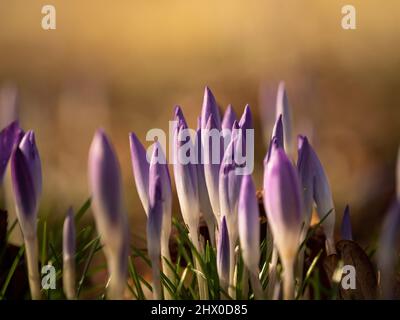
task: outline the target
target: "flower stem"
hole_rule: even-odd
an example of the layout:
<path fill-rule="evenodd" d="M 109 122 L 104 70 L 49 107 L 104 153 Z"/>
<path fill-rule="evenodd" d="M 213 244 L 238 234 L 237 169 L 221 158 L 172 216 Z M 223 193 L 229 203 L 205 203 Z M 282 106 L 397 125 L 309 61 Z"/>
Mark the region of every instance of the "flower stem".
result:
<path fill-rule="evenodd" d="M 259 279 L 259 272 L 258 268 L 255 268 L 255 270 L 249 270 L 250 281 L 254 295 L 255 299 L 260 300 L 264 299 L 264 292 L 261 283 Z"/>
<path fill-rule="evenodd" d="M 28 237 L 24 239 L 25 247 L 28 273 L 29 283 L 32 300 L 40 300 L 41 298 L 40 279 L 39 275 L 38 260 L 38 253 L 37 240 L 36 235 L 32 237 Z"/>
<path fill-rule="evenodd" d="M 200 300 L 207 300 L 208 298 L 208 291 L 207 284 L 204 278 L 198 273 L 196 273 L 199 289 L 199 294 Z M 199 240 L 199 237 L 198 228 L 194 230 L 193 229 L 189 231 L 189 235 L 194 246 L 198 253 L 201 254 L 202 252 Z M 194 256 L 194 266 L 197 270 L 202 271 L 200 267 L 200 262 L 198 261 L 198 257 Z M 195 233 L 194 235 L 192 234 Z"/>
<path fill-rule="evenodd" d="M 171 280 L 170 281 L 174 283 L 175 281 L 175 276 L 173 272 L 168 264 L 165 260 L 166 258 L 171 263 L 171 259 L 169 247 L 169 235 L 162 235 L 163 240 L 161 242 L 161 250 L 162 268 L 163 272 L 167 278 Z M 164 293 L 164 297 L 167 301 L 172 299 L 172 297 L 169 291 L 165 287 Z"/>
<path fill-rule="evenodd" d="M 162 298 L 162 291 L 160 275 L 160 264 L 159 257 L 154 257 L 150 260 L 152 260 L 152 267 L 153 287 L 153 299 L 156 300 L 161 300 Z"/>
<path fill-rule="evenodd" d="M 293 300 L 294 298 L 294 288 L 295 290 L 294 283 L 294 259 L 286 259 L 286 261 L 282 261 L 284 266 L 283 275 L 283 287 L 284 299 L 287 300 Z"/>
<path fill-rule="evenodd" d="M 63 286 L 64 292 L 67 298 L 67 299 L 72 300 L 76 299 L 76 288 L 75 284 L 76 280 L 75 264 L 75 260 L 73 257 L 69 257 L 66 259 L 64 259 L 63 264 Z"/>

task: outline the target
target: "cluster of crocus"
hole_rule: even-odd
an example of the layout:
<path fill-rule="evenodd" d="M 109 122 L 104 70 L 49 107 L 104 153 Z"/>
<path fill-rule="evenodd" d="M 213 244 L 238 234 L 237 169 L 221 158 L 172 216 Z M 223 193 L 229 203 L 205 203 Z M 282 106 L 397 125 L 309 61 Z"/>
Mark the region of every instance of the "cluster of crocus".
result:
<path fill-rule="evenodd" d="M 306 136 L 299 135 L 297 141 L 297 155 L 294 149 L 290 108 L 284 84 L 280 83 L 277 94 L 275 122 L 264 161 L 263 203 L 267 219 L 267 250 L 271 250 L 271 260 L 267 259 L 263 269 L 269 269 L 267 289 L 262 286 L 260 266 L 260 209 L 251 172 L 245 166 L 251 141 L 248 132 L 254 132 L 251 108 L 246 104 L 241 118 L 237 119 L 233 107 L 229 104 L 221 120 L 219 107 L 210 89 L 206 87 L 197 129 L 191 131 L 180 107 L 175 107 L 172 149 L 173 173 L 181 214 L 194 250 L 192 255 L 200 300 L 209 298 L 208 282 L 199 256 L 205 253 L 204 238 L 200 231 L 201 219 L 206 222 L 210 243 L 208 249 L 216 251 L 216 266 L 222 298 L 236 298 L 239 261 L 243 261 L 244 268 L 241 280 L 250 284 L 255 299 L 275 298 L 294 299 L 296 292 L 297 276 L 301 279 L 305 241 L 314 210 L 318 216 L 326 236 L 325 248 L 328 255 L 335 253 L 334 233 L 335 221 L 335 209 L 329 182 L 321 161 Z M 109 275 L 107 298 L 122 299 L 127 281 L 127 270 L 130 247 L 128 222 L 123 199 L 121 172 L 117 156 L 111 142 L 103 130 L 98 130 L 94 136 L 89 150 L 88 177 L 95 223 L 106 258 Z M 173 269 L 169 245 L 171 235 L 172 185 L 166 154 L 161 144 L 157 140 L 148 152 L 133 132 L 129 136 L 133 174 L 138 194 L 147 218 L 147 249 L 152 268 L 153 299 L 171 298 L 169 291 L 163 288 L 161 278 L 162 271 L 172 283 L 177 275 Z M 37 243 L 37 217 L 42 185 L 41 163 L 33 131 L 23 132 L 16 121 L 0 132 L 0 182 L 10 160 L 14 196 L 18 219 L 24 238 L 31 295 L 34 300 L 41 297 Z M 382 296 L 391 298 L 393 292 L 392 280 L 395 270 L 395 241 L 400 225 L 400 149 L 397 170 L 397 193 L 383 226 L 378 262 L 381 273 Z M 76 241 L 75 223 L 73 210 L 69 209 L 65 218 L 63 232 L 63 286 L 67 299 L 77 299 L 75 267 Z M 344 212 L 341 227 L 341 239 L 353 240 L 350 218 L 350 210 L 348 205 Z M 246 284 L 242 283 L 242 294 L 248 295 Z M 283 270 L 279 278 L 278 256 Z"/>
<path fill-rule="evenodd" d="M 239 121 L 231 105 L 226 109 L 222 121 L 216 100 L 210 89 L 206 87 L 197 129 L 192 136 L 182 110 L 179 106 L 175 108 L 174 117 L 175 122 L 173 144 L 173 170 L 177 194 L 183 219 L 188 229 L 189 236 L 196 250 L 201 254 L 204 250 L 199 231 L 200 219 L 204 219 L 208 228 L 212 246 L 217 243 L 217 262 L 221 288 L 231 297 L 235 298 L 237 275 L 238 244 L 249 276 L 255 298 L 261 299 L 266 296 L 259 280 L 260 239 L 259 230 L 259 213 L 255 190 L 250 172 L 237 173 L 242 164 L 237 161 L 241 156 L 245 158 L 247 150 L 246 131 L 253 130 L 253 122 L 250 108 L 247 104 Z M 276 110 L 276 120 L 269 149 L 265 160 L 264 183 L 264 203 L 267 215 L 269 228 L 272 232 L 274 241 L 274 260 L 276 265 L 278 252 L 284 267 L 284 295 L 288 300 L 294 296 L 294 269 L 300 244 L 304 238 L 309 225 L 314 204 L 322 219 L 327 237 L 327 250 L 334 253 L 333 239 L 334 215 L 333 203 L 328 181 L 320 161 L 305 136 L 299 136 L 299 145 L 297 166 L 294 165 L 291 113 L 284 85 L 280 84 L 278 91 Z M 160 145 L 156 141 L 152 156 L 148 157 L 143 146 L 132 132 L 130 140 L 133 171 L 138 193 L 148 218 L 148 246 L 153 266 L 155 298 L 161 297 L 158 267 L 160 255 L 169 260 L 168 244 L 171 228 L 171 183 L 164 153 Z M 197 273 L 200 298 L 208 298 L 206 282 L 199 269 Z M 216 145 L 209 132 L 218 132 Z M 195 258 L 195 267 L 200 268 Z"/>

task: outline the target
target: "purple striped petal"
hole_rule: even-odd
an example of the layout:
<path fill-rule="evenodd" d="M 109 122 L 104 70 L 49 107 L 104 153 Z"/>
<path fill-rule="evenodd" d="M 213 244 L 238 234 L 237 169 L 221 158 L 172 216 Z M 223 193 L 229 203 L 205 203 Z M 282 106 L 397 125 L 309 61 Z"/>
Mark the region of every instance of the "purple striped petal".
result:
<path fill-rule="evenodd" d="M 253 270 L 258 267 L 260 255 L 260 251 L 259 247 L 260 243 L 260 232 L 259 211 L 258 202 L 256 196 L 256 192 L 251 175 L 247 175 L 243 177 L 241 185 L 238 208 L 238 215 L 239 237 L 244 262 L 249 270 Z"/>
<path fill-rule="evenodd" d="M 130 141 L 130 145 L 131 157 L 133 173 L 137 191 L 145 212 L 148 216 L 149 200 L 148 196 L 149 184 L 149 164 L 147 160 L 146 154 L 146 150 L 140 142 L 134 133 L 130 133 L 129 137 Z"/>

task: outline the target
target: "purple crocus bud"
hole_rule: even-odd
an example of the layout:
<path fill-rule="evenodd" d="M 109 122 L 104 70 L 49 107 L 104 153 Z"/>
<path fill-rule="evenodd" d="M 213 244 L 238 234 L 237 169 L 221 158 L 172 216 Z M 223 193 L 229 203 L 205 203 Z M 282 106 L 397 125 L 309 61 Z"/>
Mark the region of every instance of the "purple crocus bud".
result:
<path fill-rule="evenodd" d="M 328 254 L 331 254 L 335 252 L 334 240 L 335 212 L 330 185 L 322 165 L 316 153 L 309 143 L 307 137 L 299 136 L 298 144 L 299 148 L 299 155 L 297 165 L 303 191 L 304 209 L 306 216 L 306 223 L 310 223 L 313 201 L 316 205 L 317 212 L 321 220 L 324 219 L 322 224 L 327 238 L 327 246 Z"/>
<path fill-rule="evenodd" d="M 204 175 L 209 197 L 211 206 L 217 221 L 221 221 L 220 215 L 221 215 L 220 207 L 219 192 L 219 172 L 224 148 L 221 141 L 217 136 L 218 140 L 216 142 L 211 138 L 207 139 L 204 134 L 208 132 L 210 133 L 214 131 L 218 130 L 217 126 L 212 115 L 210 115 L 205 130 L 202 130 L 203 157 L 204 169 Z"/>
<path fill-rule="evenodd" d="M 279 85 L 277 94 L 276 103 L 276 120 L 282 114 L 283 129 L 284 133 L 284 141 L 285 151 L 290 155 L 293 148 L 292 125 L 291 110 L 285 88 L 285 84 L 282 80 Z"/>
<path fill-rule="evenodd" d="M 20 142 L 19 146 L 21 150 L 25 156 L 28 161 L 29 166 L 30 164 L 34 185 L 35 183 L 35 189 L 37 192 L 37 196 L 40 196 L 42 191 L 42 174 L 41 163 L 35 140 L 35 133 L 31 130 L 25 134 Z"/>
<path fill-rule="evenodd" d="M 68 212 L 64 221 L 63 230 L 63 286 L 64 292 L 67 298 L 71 300 L 76 298 L 76 289 L 75 282 L 76 284 L 75 267 L 75 262 L 76 240 L 76 233 L 75 229 L 74 214 L 72 208 L 69 208 Z"/>
<path fill-rule="evenodd" d="M 235 170 L 237 168 L 236 157 L 240 143 L 239 145 L 241 135 L 240 135 L 231 141 L 224 155 L 220 169 L 219 182 L 219 193 L 221 214 L 226 217 L 227 224 L 230 236 L 231 242 L 236 243 L 238 235 L 237 217 L 237 209 L 240 190 L 241 185 L 242 175 L 238 175 Z"/>
<path fill-rule="evenodd" d="M 352 231 L 350 215 L 350 210 L 348 205 L 347 205 L 344 211 L 341 227 L 341 238 L 344 240 L 353 240 L 352 235 Z"/>
<path fill-rule="evenodd" d="M 226 292 L 228 288 L 229 283 L 230 261 L 230 242 L 229 237 L 228 230 L 225 217 L 223 217 L 220 226 L 221 224 L 219 235 L 217 247 L 217 269 L 221 288 Z"/>
<path fill-rule="evenodd" d="M 92 196 L 92 206 L 97 229 L 104 247 L 104 251 L 106 256 L 110 278 L 108 293 L 109 298 L 114 299 L 121 299 L 124 291 L 126 281 L 128 257 L 129 242 L 127 218 L 123 204 L 122 191 L 122 183 L 119 163 L 113 147 L 103 130 L 97 130 L 90 147 L 88 164 L 89 170 L 89 185 Z"/>
<path fill-rule="evenodd" d="M 159 142 L 155 142 L 149 170 L 149 188 L 151 188 L 151 184 L 155 181 L 156 177 L 159 177 L 161 185 L 161 191 L 163 207 L 163 228 L 169 236 L 171 228 L 171 214 L 172 198 L 171 181 L 165 154 Z"/>
<path fill-rule="evenodd" d="M 14 144 L 18 144 L 24 133 L 19 126 L 18 121 L 14 121 L 6 127 L 0 132 L 0 184 L 2 183 L 8 162 L 10 158 Z"/>
<path fill-rule="evenodd" d="M 238 219 L 240 246 L 241 248 L 243 261 L 250 274 L 250 280 L 254 294 L 257 299 L 262 299 L 264 295 L 261 283 L 259 279 L 260 239 L 260 232 L 259 209 L 256 192 L 251 175 L 245 175 L 242 180 L 238 208 Z"/>
<path fill-rule="evenodd" d="M 42 179 L 41 174 L 41 170 L 40 157 L 36 145 L 33 132 L 29 131 L 24 136 L 19 145 L 15 147 L 14 151 L 11 158 L 11 171 L 14 195 L 16 206 L 17 215 L 24 237 L 36 237 L 36 221 L 40 195 L 41 195 L 41 183 Z"/>
<path fill-rule="evenodd" d="M 148 197 L 149 183 L 149 162 L 147 161 L 146 152 L 143 146 L 138 139 L 134 133 L 130 133 L 129 138 L 130 142 L 130 146 L 132 165 L 134 178 L 139 197 L 145 210 L 146 215 L 148 215 L 149 201 Z"/>
<path fill-rule="evenodd" d="M 174 135 L 174 155 L 175 159 L 173 168 L 177 193 L 183 218 L 189 229 L 189 232 L 197 232 L 199 224 L 200 215 L 199 198 L 198 192 L 197 171 L 196 164 L 191 162 L 190 159 L 186 159 L 186 150 L 195 151 L 191 138 L 185 135 L 185 131 L 187 128 L 182 124 L 180 127 L 176 128 Z"/>
<path fill-rule="evenodd" d="M 162 290 L 160 280 L 160 266 L 161 244 L 161 235 L 163 220 L 163 207 L 162 182 L 160 176 L 156 176 L 151 178 L 149 193 L 150 204 L 147 225 L 147 246 L 150 259 L 152 263 L 153 283 L 153 297 L 158 300 L 162 298 Z"/>
<path fill-rule="evenodd" d="M 174 134 L 173 150 L 174 156 L 174 165 L 173 165 L 176 188 L 182 214 L 184 221 L 188 228 L 190 239 L 198 252 L 202 253 L 199 238 L 200 206 L 198 184 L 196 156 L 197 156 L 196 147 L 191 138 L 184 122 L 182 120 L 179 126 L 176 127 Z M 207 283 L 205 281 L 198 273 L 197 278 L 199 287 L 200 299 L 207 299 L 208 295 Z M 198 259 L 194 260 L 195 267 L 201 268 Z"/>
<path fill-rule="evenodd" d="M 169 240 L 171 232 L 171 222 L 172 198 L 171 181 L 165 154 L 159 142 L 155 142 L 149 170 L 149 196 L 156 189 L 155 184 L 158 178 L 160 185 L 160 200 L 162 208 L 162 216 L 161 241 L 161 250 L 163 271 L 169 278 L 173 279 L 173 275 L 168 264 L 165 260 L 171 261 L 171 258 L 169 248 Z M 169 293 L 166 293 L 166 298 L 170 298 Z M 152 207 L 150 203 L 148 207 Z"/>
<path fill-rule="evenodd" d="M 233 289 L 235 284 L 234 273 L 235 261 L 235 257 L 234 253 L 238 238 L 238 202 L 242 178 L 242 175 L 237 174 L 236 169 L 238 168 L 236 160 L 241 148 L 241 140 L 242 134 L 239 134 L 233 138 L 226 151 L 223 158 L 220 170 L 219 183 L 219 192 L 221 215 L 225 217 L 228 229 L 230 241 L 230 257 L 231 255 L 230 264 L 230 294 L 233 298 L 234 294 Z"/>
<path fill-rule="evenodd" d="M 245 107 L 244 111 L 240 120 L 239 123 L 240 128 L 244 130 L 250 129 L 254 129 L 252 116 L 250 106 L 247 104 Z"/>
<path fill-rule="evenodd" d="M 206 183 L 204 172 L 204 166 L 203 161 L 201 161 L 203 150 L 201 139 L 201 129 L 199 128 L 196 133 L 196 137 L 195 146 L 197 154 L 198 161 L 196 166 L 197 168 L 197 176 L 198 188 L 199 196 L 200 210 L 203 215 L 205 222 L 206 222 L 210 237 L 211 245 L 215 248 L 215 233 L 216 219 L 211 205 Z"/>
<path fill-rule="evenodd" d="M 305 216 L 305 228 L 308 229 L 311 219 L 312 211 L 314 200 L 313 198 L 314 194 L 314 177 L 312 163 L 313 163 L 310 158 L 311 156 L 310 145 L 308 141 L 307 137 L 298 135 L 298 154 L 297 167 L 299 175 L 301 187 L 303 195 L 303 205 Z"/>
<path fill-rule="evenodd" d="M 377 263 L 378 261 L 378 268 L 380 272 L 380 282 L 382 293 L 382 299 L 395 299 L 395 294 L 396 264 L 398 260 L 398 247 L 400 231 L 400 201 L 395 198 L 384 220 L 381 231 L 379 241 Z"/>
<path fill-rule="evenodd" d="M 221 130 L 221 120 L 219 110 L 214 96 L 211 91 L 207 86 L 205 89 L 202 108 L 201 118 L 201 127 L 202 129 L 206 128 L 208 119 L 209 119 L 210 115 L 212 115 L 215 122 L 215 125 L 218 130 Z"/>
<path fill-rule="evenodd" d="M 256 196 L 256 192 L 251 175 L 243 176 L 241 186 L 238 207 L 238 216 L 239 236 L 243 259 L 243 261 L 248 269 L 252 272 L 258 269 L 260 255 L 260 251 L 259 247 L 260 243 L 260 230 L 259 211 L 258 202 Z"/>
<path fill-rule="evenodd" d="M 40 286 L 40 282 L 38 268 L 37 235 L 36 236 L 37 224 L 37 215 L 39 203 L 39 199 L 41 192 L 41 169 L 39 153 L 36 147 L 34 136 L 32 132 L 27 132 L 20 144 L 15 146 L 11 158 L 11 171 L 13 191 L 17 217 L 23 234 L 27 261 L 29 282 L 32 299 L 41 299 Z"/>
<path fill-rule="evenodd" d="M 231 130 L 233 123 L 237 118 L 236 114 L 231 104 L 229 104 L 224 114 L 222 122 L 222 129 L 224 129 Z"/>
<path fill-rule="evenodd" d="M 303 221 L 303 217 L 302 200 L 299 181 L 297 173 L 291 162 L 282 148 L 278 148 L 271 153 L 269 161 L 265 164 L 264 175 L 264 203 L 267 213 L 267 217 L 274 239 L 277 248 L 284 267 L 284 295 L 285 299 L 289 299 L 293 298 L 294 290 L 293 269 L 297 253 L 300 243 L 300 238 Z"/>

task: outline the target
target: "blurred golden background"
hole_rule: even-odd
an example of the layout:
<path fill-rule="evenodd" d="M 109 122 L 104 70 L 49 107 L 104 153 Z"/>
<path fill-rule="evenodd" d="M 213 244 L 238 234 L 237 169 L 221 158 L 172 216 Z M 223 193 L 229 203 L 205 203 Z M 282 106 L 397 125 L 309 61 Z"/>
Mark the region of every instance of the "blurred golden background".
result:
<path fill-rule="evenodd" d="M 356 239 L 371 238 L 378 229 L 387 204 L 394 192 L 394 165 L 400 138 L 400 2 L 396 0 L 351 0 L 357 11 L 357 30 L 344 30 L 341 26 L 341 9 L 348 1 L 295 0 L 199 1 L 104 1 L 54 0 L 50 1 L 0 0 L 0 86 L 16 86 L 20 93 L 18 116 L 24 129 L 34 128 L 42 158 L 44 191 L 41 208 L 49 215 L 63 214 L 70 204 L 77 209 L 88 196 L 87 177 L 87 154 L 94 130 L 103 126 L 116 146 L 124 177 L 127 208 L 132 221 L 136 221 L 131 230 L 136 236 L 145 233 L 144 214 L 135 189 L 130 162 L 128 132 L 135 131 L 143 143 L 148 129 L 158 127 L 166 130 L 175 104 L 181 104 L 190 124 L 194 127 L 201 107 L 204 85 L 210 86 L 222 108 L 231 102 L 239 115 L 247 102 L 251 105 L 256 118 L 256 183 L 261 188 L 262 159 L 266 151 L 265 141 L 273 121 L 274 96 L 279 80 L 285 80 L 296 126 L 296 133 L 309 133 L 330 178 L 338 214 L 338 226 L 344 205 L 350 204 Z M 50 3 L 56 7 L 57 29 L 44 31 L 41 27 L 41 7 Z M 2 127 L 13 116 L 2 110 L 0 114 Z"/>

